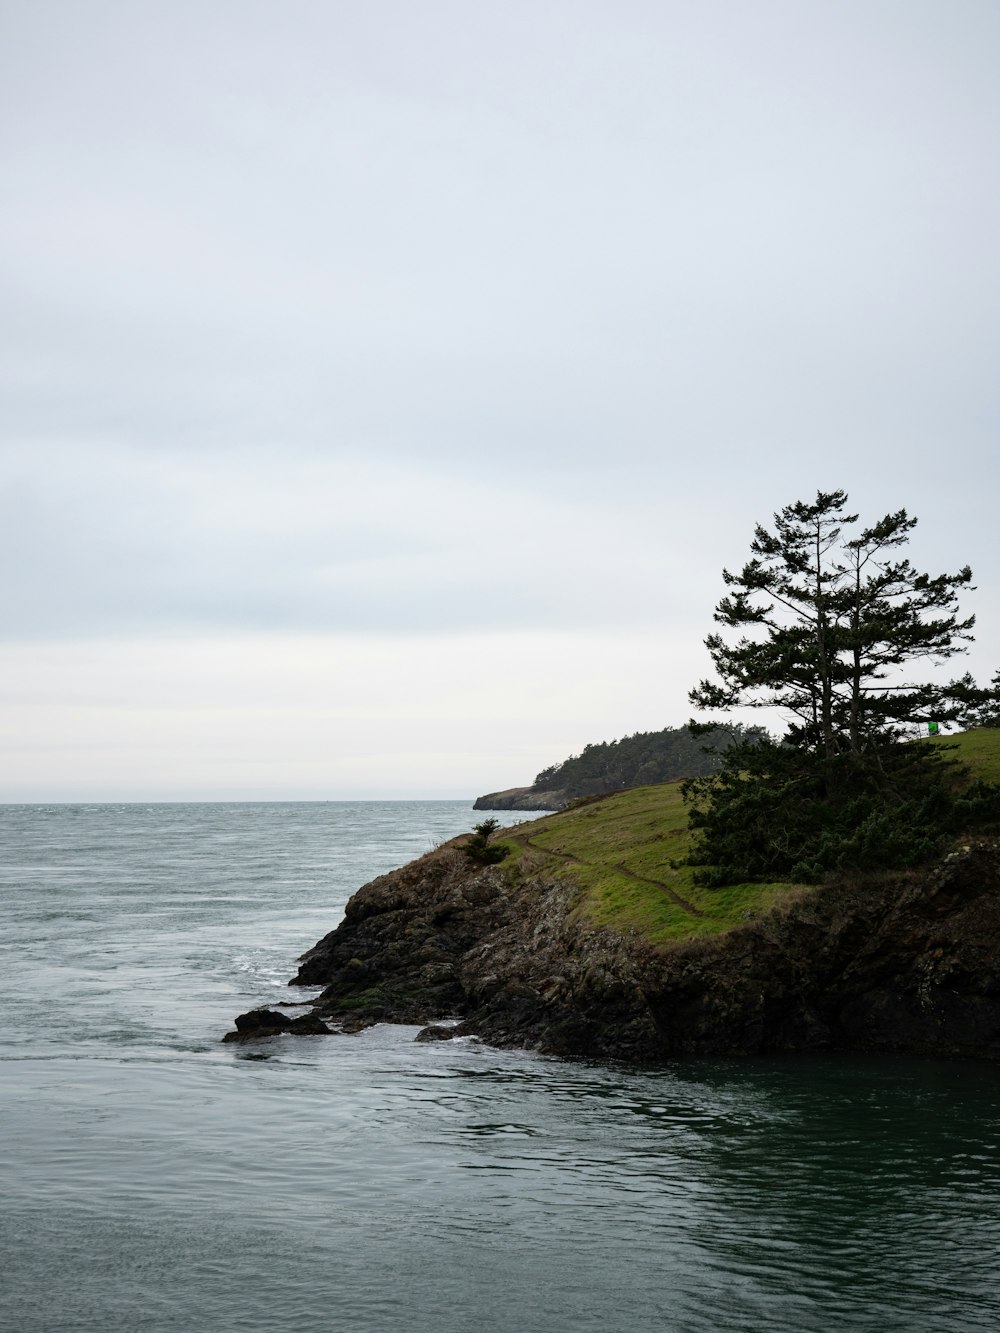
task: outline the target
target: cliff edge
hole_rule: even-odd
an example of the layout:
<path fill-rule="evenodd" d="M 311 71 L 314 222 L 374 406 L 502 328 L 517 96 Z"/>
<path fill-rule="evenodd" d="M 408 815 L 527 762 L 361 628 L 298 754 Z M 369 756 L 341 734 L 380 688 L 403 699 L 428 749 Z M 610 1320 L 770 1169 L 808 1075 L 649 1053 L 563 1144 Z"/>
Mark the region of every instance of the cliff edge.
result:
<path fill-rule="evenodd" d="M 965 842 L 936 865 L 918 872 L 853 880 L 795 892 L 726 932 L 655 944 L 638 932 L 595 925 L 587 918 L 585 887 L 571 874 L 525 873 L 515 865 L 477 866 L 462 852 L 461 838 L 360 889 L 348 903 L 344 921 L 303 956 L 294 984 L 325 986 L 314 1004 L 317 1015 L 345 1030 L 384 1020 L 421 1024 L 458 1017 L 460 1033 L 474 1033 L 490 1044 L 523 1046 L 561 1055 L 658 1062 L 685 1055 L 824 1050 L 887 1051 L 996 1059 L 1000 1054 L 1000 844 L 994 841 Z M 533 824 L 517 830 L 527 845 Z"/>
<path fill-rule="evenodd" d="M 571 799 L 569 793 L 561 790 L 539 791 L 532 787 L 517 787 L 484 795 L 476 798 L 472 809 L 483 811 L 500 811 L 511 810 L 535 812 L 554 812 L 564 809 Z"/>

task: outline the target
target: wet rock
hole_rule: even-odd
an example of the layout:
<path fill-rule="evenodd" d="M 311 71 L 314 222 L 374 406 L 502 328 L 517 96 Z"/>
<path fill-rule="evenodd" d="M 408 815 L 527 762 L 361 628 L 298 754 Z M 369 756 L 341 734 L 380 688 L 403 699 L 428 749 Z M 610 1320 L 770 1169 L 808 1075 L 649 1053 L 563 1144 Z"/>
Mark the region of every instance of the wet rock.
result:
<path fill-rule="evenodd" d="M 331 1029 L 313 1012 L 312 1014 L 304 1014 L 292 1020 L 287 1030 L 290 1034 L 299 1035 L 330 1035 Z"/>
<path fill-rule="evenodd" d="M 343 1020 L 339 1026 L 339 1030 L 343 1033 L 349 1035 L 354 1035 L 364 1030 L 373 1025 L 373 1020 L 360 1016 L 352 1016 Z"/>
<path fill-rule="evenodd" d="M 415 1042 L 443 1042 L 453 1040 L 458 1034 L 456 1028 L 433 1024 L 422 1028 L 415 1038 Z"/>
<path fill-rule="evenodd" d="M 303 956 L 295 984 L 325 986 L 315 1003 L 318 1014 L 344 1031 L 382 1021 L 423 1025 L 420 1041 L 448 1040 L 457 1030 L 436 1034 L 435 1016 L 450 1012 L 490 1045 L 528 1047 L 555 1054 L 657 1063 L 684 1055 L 750 1054 L 786 1050 L 874 1050 L 1000 1058 L 1000 843 L 967 842 L 936 866 L 903 874 L 847 879 L 804 892 L 770 911 L 756 913 L 722 936 L 693 938 L 656 949 L 632 931 L 622 934 L 588 925 L 579 908 L 581 890 L 568 880 L 516 877 L 507 867 L 476 867 L 455 846 L 445 846 L 360 889 L 348 905 L 344 922 Z M 270 1036 L 259 1010 L 245 1029 Z M 292 1020 L 276 1015 L 284 1031 Z"/>
<path fill-rule="evenodd" d="M 222 1042 L 242 1042 L 268 1038 L 286 1033 L 293 1035 L 330 1035 L 331 1029 L 314 1013 L 300 1015 L 293 1020 L 276 1010 L 260 1007 L 237 1016 L 235 1020 L 236 1031 L 225 1034 Z"/>
<path fill-rule="evenodd" d="M 282 1013 L 265 1007 L 260 1007 L 237 1016 L 235 1020 L 235 1025 L 238 1031 L 245 1034 L 249 1034 L 264 1031 L 268 1032 L 286 1030 L 291 1026 L 292 1020 Z"/>

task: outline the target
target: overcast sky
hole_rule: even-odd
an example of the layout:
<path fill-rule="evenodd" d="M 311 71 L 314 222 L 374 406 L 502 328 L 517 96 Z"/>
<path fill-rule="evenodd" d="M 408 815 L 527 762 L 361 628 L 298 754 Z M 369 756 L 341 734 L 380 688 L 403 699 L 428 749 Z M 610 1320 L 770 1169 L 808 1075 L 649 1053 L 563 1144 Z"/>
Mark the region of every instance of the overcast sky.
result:
<path fill-rule="evenodd" d="M 519 783 L 587 743 L 686 721 L 688 689 L 709 670 L 704 645 L 724 566 L 743 563 L 754 526 L 787 503 L 842 486 L 867 520 L 904 506 L 919 518 L 910 557 L 933 574 L 972 563 L 979 639 L 966 664 L 982 679 L 1000 664 L 997 516 L 1000 409 L 1000 7 L 992 0 L 115 0 L 1 0 L 0 103 L 2 107 L 0 597 L 0 800 L 460 797 Z"/>

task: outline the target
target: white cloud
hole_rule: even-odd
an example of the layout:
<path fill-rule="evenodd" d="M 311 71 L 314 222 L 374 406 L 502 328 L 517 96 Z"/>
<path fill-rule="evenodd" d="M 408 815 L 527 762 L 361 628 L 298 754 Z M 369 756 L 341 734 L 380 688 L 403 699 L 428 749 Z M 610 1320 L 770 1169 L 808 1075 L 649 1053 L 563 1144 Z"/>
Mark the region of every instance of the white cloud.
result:
<path fill-rule="evenodd" d="M 440 796 L 461 797 L 531 781 L 537 771 L 594 739 L 662 726 L 687 706 L 666 680 L 693 676 L 696 654 L 680 653 L 660 636 L 489 632 L 459 635 L 380 637 L 309 636 L 109 640 L 11 646 L 0 650 L 8 707 L 4 717 L 5 779 L 0 800 L 249 799 Z"/>
<path fill-rule="evenodd" d="M 132 711 L 171 773 L 208 792 L 256 763 L 211 674 L 216 654 L 236 680 L 240 642 L 268 661 L 280 641 L 345 644 L 442 642 L 472 669 L 471 641 L 495 635 L 474 677 L 476 728 L 489 730 L 488 697 L 520 754 L 536 735 L 540 766 L 588 739 L 679 720 L 725 564 L 741 563 L 755 522 L 819 487 L 845 487 L 867 517 L 904 505 L 921 517 L 913 559 L 933 572 L 971 561 L 978 577 L 982 666 L 1000 654 L 994 625 L 1000 282 L 998 7 L 875 0 L 863 6 L 676 2 L 502 4 L 232 0 L 93 0 L 80 4 L 8 4 L 0 53 L 0 147 L 9 206 L 0 219 L 0 562 L 0 640 L 38 652 L 56 732 L 14 721 L 22 780 L 57 788 L 64 772 L 55 736 L 73 736 L 96 781 L 142 782 L 142 746 L 130 757 L 118 691 L 98 709 L 101 679 L 116 680 L 114 645 L 150 688 Z M 549 730 L 531 703 L 533 678 L 575 681 L 569 658 L 602 662 L 605 643 L 643 680 L 650 642 L 671 645 L 658 694 L 578 670 L 592 721 Z M 352 682 L 354 697 L 394 711 L 418 780 L 445 735 L 459 773 L 462 688 L 440 695 L 433 728 L 395 676 L 381 701 Z M 288 784 L 325 785 L 324 752 L 304 721 L 288 723 Z M 383 791 L 406 767 L 388 752 L 353 761 Z M 276 784 L 282 722 L 267 723 L 269 703 L 254 725 Z M 158 658 L 172 662 L 189 693 L 160 716 L 171 686 Z M 527 681 L 498 646 L 501 632 L 526 652 Z M 354 733 L 317 729 L 330 744 Z"/>
<path fill-rule="evenodd" d="M 682 615 L 692 604 L 690 570 L 681 571 L 692 532 L 691 513 L 671 514 L 659 496 L 641 495 L 619 509 L 591 496 L 532 488 L 519 473 L 437 472 L 401 458 L 275 454 L 262 451 L 196 456 L 149 450 L 68 447 L 26 451 L 9 466 L 0 545 L 6 565 L 19 573 L 0 593 L 1 637 L 110 633 L 164 625 L 175 631 L 218 624 L 245 629 L 273 625 L 312 630 L 380 629 L 389 632 L 469 627 L 661 625 L 666 614 Z"/>

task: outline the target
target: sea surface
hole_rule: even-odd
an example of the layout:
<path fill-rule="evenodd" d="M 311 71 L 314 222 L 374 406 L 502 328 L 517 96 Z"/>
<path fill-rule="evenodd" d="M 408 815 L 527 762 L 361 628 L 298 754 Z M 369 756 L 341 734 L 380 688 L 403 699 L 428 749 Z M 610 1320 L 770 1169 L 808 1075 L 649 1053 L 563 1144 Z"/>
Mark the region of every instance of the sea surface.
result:
<path fill-rule="evenodd" d="M 461 802 L 0 806 L 0 1325 L 5 1333 L 347 1330 L 351 1333 L 692 1333 L 857 1330 L 958 1333 L 1000 1329 L 1000 1070 L 983 1064 L 830 1057 L 683 1062 L 652 1072 L 491 1050 L 470 1039 L 415 1045 L 415 1028 L 383 1025 L 354 1036 L 273 1039 L 256 1047 L 219 1044 L 238 1011 L 303 995 L 286 987 L 300 954 L 337 923 L 351 891 L 479 819 Z"/>

